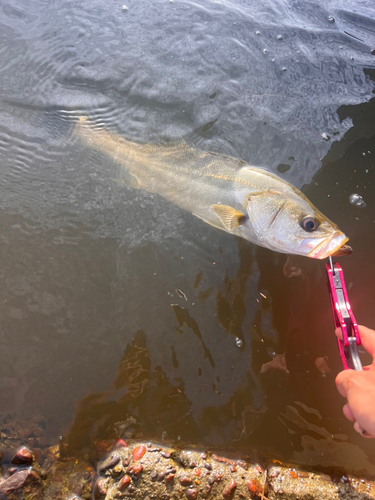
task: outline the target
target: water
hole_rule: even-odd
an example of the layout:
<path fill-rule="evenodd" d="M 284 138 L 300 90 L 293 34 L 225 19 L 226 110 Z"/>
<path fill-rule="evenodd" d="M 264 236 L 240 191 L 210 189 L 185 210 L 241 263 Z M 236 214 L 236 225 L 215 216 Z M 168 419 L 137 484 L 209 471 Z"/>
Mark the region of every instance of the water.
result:
<path fill-rule="evenodd" d="M 374 55 L 375 10 L 371 2 L 211 1 L 163 0 L 121 3 L 98 0 L 87 2 L 3 2 L 0 19 L 0 197 L 1 309 L 0 391 L 1 411 L 22 419 L 43 415 L 54 430 L 51 440 L 62 434 L 73 452 L 79 452 L 91 439 L 129 434 L 192 443 L 245 454 L 251 451 L 303 464 L 375 474 L 375 453 L 371 443 L 359 437 L 341 414 L 343 402 L 333 383 L 340 368 L 322 262 L 296 258 L 291 264 L 295 277 L 284 277 L 285 257 L 254 246 L 210 227 L 157 196 L 115 183 L 119 168 L 106 157 L 83 146 L 72 134 L 72 121 L 85 114 L 135 142 L 158 142 L 180 137 L 196 148 L 229 154 L 271 169 L 306 192 L 312 201 L 348 234 L 355 253 L 342 261 L 355 315 L 359 322 L 375 328 L 373 313 L 375 267 L 373 261 L 375 210 L 373 195 L 375 144 L 374 101 L 375 61 Z M 360 210 L 347 201 L 352 193 L 362 195 L 368 205 Z"/>

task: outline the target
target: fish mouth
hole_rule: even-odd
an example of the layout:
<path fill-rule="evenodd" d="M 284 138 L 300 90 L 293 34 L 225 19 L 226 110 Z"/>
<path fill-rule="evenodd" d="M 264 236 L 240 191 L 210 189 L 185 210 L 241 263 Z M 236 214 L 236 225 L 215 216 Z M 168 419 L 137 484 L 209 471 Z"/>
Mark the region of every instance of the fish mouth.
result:
<path fill-rule="evenodd" d="M 351 247 L 345 244 L 349 238 L 344 235 L 341 231 L 335 231 L 331 236 L 320 243 L 308 254 L 308 257 L 318 259 L 324 259 L 332 255 L 337 256 L 347 255 L 353 252 L 352 251 Z"/>
<path fill-rule="evenodd" d="M 353 252 L 353 249 L 348 245 L 344 244 L 339 248 L 338 249 L 335 253 L 331 254 L 331 256 L 338 257 L 342 256 L 349 255 Z"/>

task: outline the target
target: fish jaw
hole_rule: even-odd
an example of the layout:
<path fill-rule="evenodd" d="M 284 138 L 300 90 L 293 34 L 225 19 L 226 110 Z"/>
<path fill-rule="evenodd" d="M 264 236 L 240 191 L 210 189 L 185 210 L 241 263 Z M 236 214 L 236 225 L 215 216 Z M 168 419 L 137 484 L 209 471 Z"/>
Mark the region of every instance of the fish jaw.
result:
<path fill-rule="evenodd" d="M 353 252 L 353 249 L 348 245 L 345 244 L 342 246 L 337 250 L 331 256 L 335 257 L 339 257 L 349 255 Z"/>
<path fill-rule="evenodd" d="M 324 240 L 317 245 L 308 255 L 308 257 L 318 259 L 324 259 L 336 253 L 349 239 L 345 234 L 340 231 L 335 231 L 330 237 Z"/>

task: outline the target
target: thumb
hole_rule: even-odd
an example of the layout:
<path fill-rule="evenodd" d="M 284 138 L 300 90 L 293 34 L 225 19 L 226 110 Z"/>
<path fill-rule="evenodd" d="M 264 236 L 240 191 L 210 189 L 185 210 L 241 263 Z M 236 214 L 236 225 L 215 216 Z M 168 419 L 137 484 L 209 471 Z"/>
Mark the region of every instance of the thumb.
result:
<path fill-rule="evenodd" d="M 347 369 L 342 371 L 337 374 L 335 381 L 336 385 L 339 392 L 343 397 L 347 398 L 348 388 L 352 374 L 355 371 L 351 369 Z"/>
<path fill-rule="evenodd" d="M 361 341 L 362 344 L 366 351 L 371 355 L 374 360 L 375 356 L 375 331 L 368 328 L 360 325 L 358 328 L 359 330 L 359 334 Z"/>
<path fill-rule="evenodd" d="M 375 331 L 359 324 L 358 329 L 361 343 L 367 352 L 371 355 L 374 360 L 375 356 Z M 336 335 L 339 340 L 343 340 L 341 327 L 339 327 L 334 330 Z"/>

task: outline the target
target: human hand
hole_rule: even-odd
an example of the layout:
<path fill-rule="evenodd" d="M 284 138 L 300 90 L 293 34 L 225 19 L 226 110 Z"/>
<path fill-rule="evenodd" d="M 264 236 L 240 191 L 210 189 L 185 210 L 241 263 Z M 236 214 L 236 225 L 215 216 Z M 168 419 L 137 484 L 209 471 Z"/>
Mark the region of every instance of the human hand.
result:
<path fill-rule="evenodd" d="M 348 399 L 343 408 L 343 413 L 350 421 L 354 422 L 354 429 L 363 436 L 367 438 L 375 438 L 375 331 L 363 326 L 359 326 L 359 333 L 362 345 L 365 349 L 373 358 L 372 364 L 363 368 L 363 371 L 357 371 L 349 369 L 339 373 L 336 378 L 336 386 L 341 395 Z M 342 339 L 342 333 L 339 327 L 335 332 L 338 338 Z"/>

